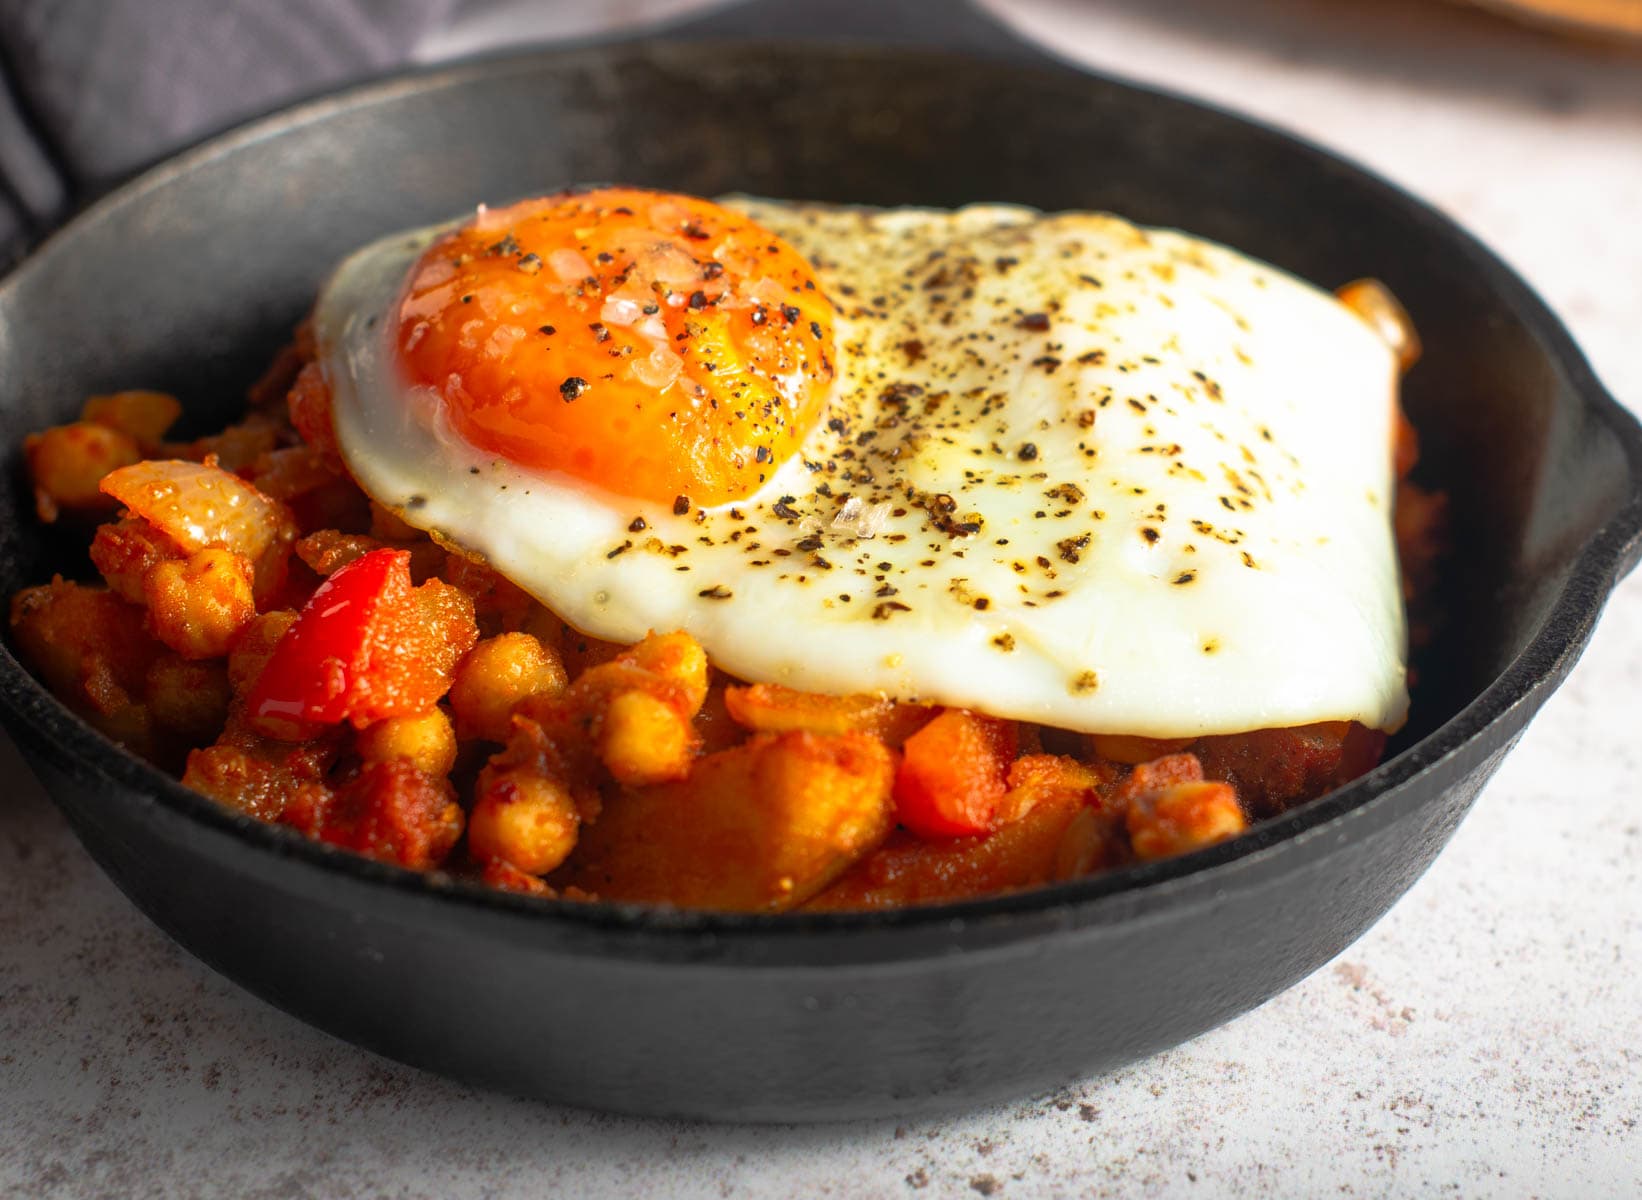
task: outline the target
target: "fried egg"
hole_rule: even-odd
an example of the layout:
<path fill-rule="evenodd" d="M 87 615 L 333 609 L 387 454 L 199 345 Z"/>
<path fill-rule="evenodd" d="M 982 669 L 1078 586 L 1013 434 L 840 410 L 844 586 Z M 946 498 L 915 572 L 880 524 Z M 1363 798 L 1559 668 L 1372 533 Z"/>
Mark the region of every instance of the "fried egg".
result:
<path fill-rule="evenodd" d="M 717 203 L 631 189 L 604 189 L 482 211 L 471 221 L 387 237 L 346 259 L 320 293 L 314 326 L 347 467 L 376 501 L 490 564 L 584 633 L 619 642 L 682 627 L 732 676 L 826 693 L 876 692 L 1083 731 L 1179 738 L 1344 719 L 1391 731 L 1406 713 L 1405 628 L 1391 519 L 1396 356 L 1370 326 L 1327 292 L 1218 244 L 1100 214 L 981 204 L 956 210 L 839 208 L 732 197 Z"/>

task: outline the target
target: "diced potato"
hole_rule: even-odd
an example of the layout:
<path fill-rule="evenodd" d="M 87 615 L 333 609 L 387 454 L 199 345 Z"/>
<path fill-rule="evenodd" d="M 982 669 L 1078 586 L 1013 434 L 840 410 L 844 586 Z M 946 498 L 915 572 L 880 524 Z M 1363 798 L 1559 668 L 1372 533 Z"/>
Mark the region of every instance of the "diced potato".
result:
<path fill-rule="evenodd" d="M 11 633 L 21 658 L 61 701 L 104 733 L 146 758 L 154 755 L 151 718 L 144 700 L 149 667 L 164 650 L 145 629 L 142 610 L 103 588 L 89 587 L 57 578 L 52 583 L 22 590 L 12 597 Z"/>
<path fill-rule="evenodd" d="M 146 452 L 158 446 L 165 433 L 181 415 L 182 406 L 175 397 L 165 393 L 142 390 L 131 390 L 89 397 L 83 407 L 82 419 L 122 431 L 134 439 Z"/>
<path fill-rule="evenodd" d="M 1078 814 L 1099 805 L 1102 777 L 1070 759 L 1036 756 L 1019 760 L 1011 770 L 1011 790 L 998 809 L 1005 822 L 989 835 L 926 841 L 902 830 L 804 907 L 819 910 L 864 910 L 953 901 L 1044 884 L 1062 876 L 1066 866 L 1061 846 Z"/>
<path fill-rule="evenodd" d="M 138 445 L 128 433 L 97 423 L 82 421 L 26 436 L 23 445 L 25 460 L 32 483 L 37 514 L 42 522 L 53 523 L 63 511 L 94 512 L 115 508 L 114 502 L 100 490 L 101 481 L 111 471 L 137 463 L 142 456 Z"/>
<path fill-rule="evenodd" d="M 597 893 L 601 898 L 737 911 L 777 911 L 799 906 L 885 838 L 892 824 L 893 755 L 882 743 L 858 733 L 826 737 L 796 732 L 755 737 L 746 743 L 699 759 L 685 780 L 627 791 L 608 801 L 600 818 L 585 830 L 565 881 Z"/>

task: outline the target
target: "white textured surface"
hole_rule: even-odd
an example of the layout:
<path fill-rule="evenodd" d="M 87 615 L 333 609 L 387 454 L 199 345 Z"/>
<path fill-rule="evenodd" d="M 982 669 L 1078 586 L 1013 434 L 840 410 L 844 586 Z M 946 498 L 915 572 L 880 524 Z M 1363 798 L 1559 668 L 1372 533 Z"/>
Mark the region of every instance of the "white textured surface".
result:
<path fill-rule="evenodd" d="M 166 942 L 104 881 L 0 744 L 0 793 L 0 1196 L 762 1196 L 1301 1195 L 1634 1196 L 1642 1193 L 1642 756 L 1634 716 L 1642 689 L 1642 577 L 1620 588 L 1580 667 L 1529 730 L 1438 863 L 1385 920 L 1329 967 L 1247 1017 L 1147 1063 L 1057 1094 L 949 1120 L 805 1129 L 712 1128 L 608 1118 L 475 1093 L 342 1046 L 245 996 Z M 1520 268 L 1570 323 L 1611 388 L 1642 405 L 1642 223 L 1642 56 L 1543 40 L 1437 4 L 1080 3 L 1024 0 L 1007 6 L 1023 26 L 1075 48 L 1087 61 L 1253 111 L 1346 150 L 1458 215 Z"/>

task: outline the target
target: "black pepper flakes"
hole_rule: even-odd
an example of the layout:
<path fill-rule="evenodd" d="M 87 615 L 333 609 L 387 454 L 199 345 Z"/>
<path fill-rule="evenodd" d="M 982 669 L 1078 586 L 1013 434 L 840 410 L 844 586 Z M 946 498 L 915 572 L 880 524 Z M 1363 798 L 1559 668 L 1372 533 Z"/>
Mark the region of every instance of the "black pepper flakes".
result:
<path fill-rule="evenodd" d="M 640 532 L 648 527 L 645 519 L 641 516 L 633 518 L 628 527 L 629 532 Z"/>
<path fill-rule="evenodd" d="M 1021 445 L 1017 451 L 1017 457 L 1022 461 L 1033 461 L 1037 459 L 1039 455 L 1039 450 L 1035 443 L 1027 442 Z"/>
<path fill-rule="evenodd" d="M 517 268 L 522 272 L 528 275 L 535 275 L 541 271 L 543 264 L 539 256 L 533 253 L 529 253 L 520 258 L 517 263 Z"/>
<path fill-rule="evenodd" d="M 578 376 L 569 376 L 561 384 L 559 389 L 564 402 L 573 402 L 582 396 L 590 386 L 587 380 Z"/>
<path fill-rule="evenodd" d="M 545 335 L 553 335 L 556 331 L 556 327 L 550 324 L 545 324 L 539 327 L 539 332 Z"/>
<path fill-rule="evenodd" d="M 733 593 L 721 584 L 697 592 L 699 597 L 718 600 L 724 600 L 732 597 Z"/>
<path fill-rule="evenodd" d="M 1017 323 L 1018 328 L 1036 332 L 1046 332 L 1050 327 L 1050 319 L 1048 314 L 1044 312 L 1024 314 Z"/>
<path fill-rule="evenodd" d="M 706 307 L 708 302 L 704 291 L 700 290 L 696 290 L 690 294 L 688 301 L 689 307 L 693 310 L 700 310 Z"/>
<path fill-rule="evenodd" d="M 685 495 L 681 494 L 676 496 L 672 506 L 673 514 L 681 516 L 685 515 L 691 510 L 691 500 Z"/>
<path fill-rule="evenodd" d="M 794 324 L 798 321 L 801 315 L 801 311 L 795 306 L 783 304 L 780 310 L 783 317 L 789 325 Z"/>

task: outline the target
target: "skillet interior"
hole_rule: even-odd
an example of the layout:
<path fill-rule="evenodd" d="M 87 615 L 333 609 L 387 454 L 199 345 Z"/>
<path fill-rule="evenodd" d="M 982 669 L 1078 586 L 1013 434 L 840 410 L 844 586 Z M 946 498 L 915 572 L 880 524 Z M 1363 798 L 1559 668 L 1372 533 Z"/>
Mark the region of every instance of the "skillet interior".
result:
<path fill-rule="evenodd" d="M 1114 210 L 1143 223 L 1177 226 L 1225 242 L 1328 286 L 1367 273 L 1383 278 L 1410 308 L 1428 347 L 1407 394 L 1427 452 L 1418 477 L 1451 491 L 1457 546 L 1441 587 L 1450 622 L 1428 658 L 1400 756 L 1362 783 L 1206 855 L 1036 895 L 897 916 L 769 921 L 595 910 L 551 918 L 540 904 L 490 896 L 437 897 L 442 887 L 310 847 L 276 830 L 247 829 L 100 743 L 3 661 L 5 702 L 91 848 L 155 918 L 237 977 L 256 973 L 149 891 L 161 882 L 128 857 L 138 837 L 120 804 L 199 854 L 225 855 L 286 895 L 347 876 L 349 902 L 369 907 L 436 893 L 421 919 L 494 919 L 498 947 L 545 936 L 593 953 L 697 962 L 721 953 L 751 961 L 890 960 L 1012 940 L 1087 921 L 1113 922 L 1168 913 L 1171 883 L 1233 887 L 1232 868 L 1264 860 L 1262 888 L 1310 844 L 1317 863 L 1351 839 L 1345 820 L 1380 806 L 1386 823 L 1427 808 L 1417 850 L 1352 911 L 1325 922 L 1265 973 L 1115 1047 L 1062 1056 L 1068 1073 L 1188 1035 L 1286 986 L 1367 926 L 1417 876 L 1508 743 L 1572 663 L 1639 523 L 1636 427 L 1602 395 L 1560 327 L 1509 273 L 1446 222 L 1362 173 L 1300 143 L 1203 108 L 1080 74 L 911 52 L 710 44 L 551 53 L 444 70 L 323 100 L 183 157 L 96 206 L 0 287 L 0 388 L 10 489 L 0 501 L 0 583 L 7 592 L 58 569 L 84 572 L 83 548 L 56 545 L 27 519 L 18 458 L 21 432 L 70 417 L 87 392 L 146 385 L 179 393 L 196 431 L 222 425 L 338 256 L 376 234 L 572 181 L 622 180 L 708 194 L 734 189 L 839 202 L 954 204 L 979 199 Z M 252 978 L 252 987 L 322 1023 L 403 1057 L 494 1080 L 499 1075 L 317 1011 L 308 990 Z M 896 1088 L 907 1101 L 944 1103 L 1044 1074 L 952 1070 Z M 590 1098 L 624 1107 L 730 1115 L 755 1111 L 746 1090 L 718 1100 Z M 837 1080 L 824 1103 L 793 1094 L 758 1115 L 836 1115 L 860 1111 Z M 867 928 L 934 931 L 923 946 L 861 938 Z M 560 1083 L 507 1076 L 507 1086 L 562 1095 Z M 598 940 L 621 930 L 644 935 L 637 941 Z M 504 912 L 529 918 L 501 933 Z"/>

